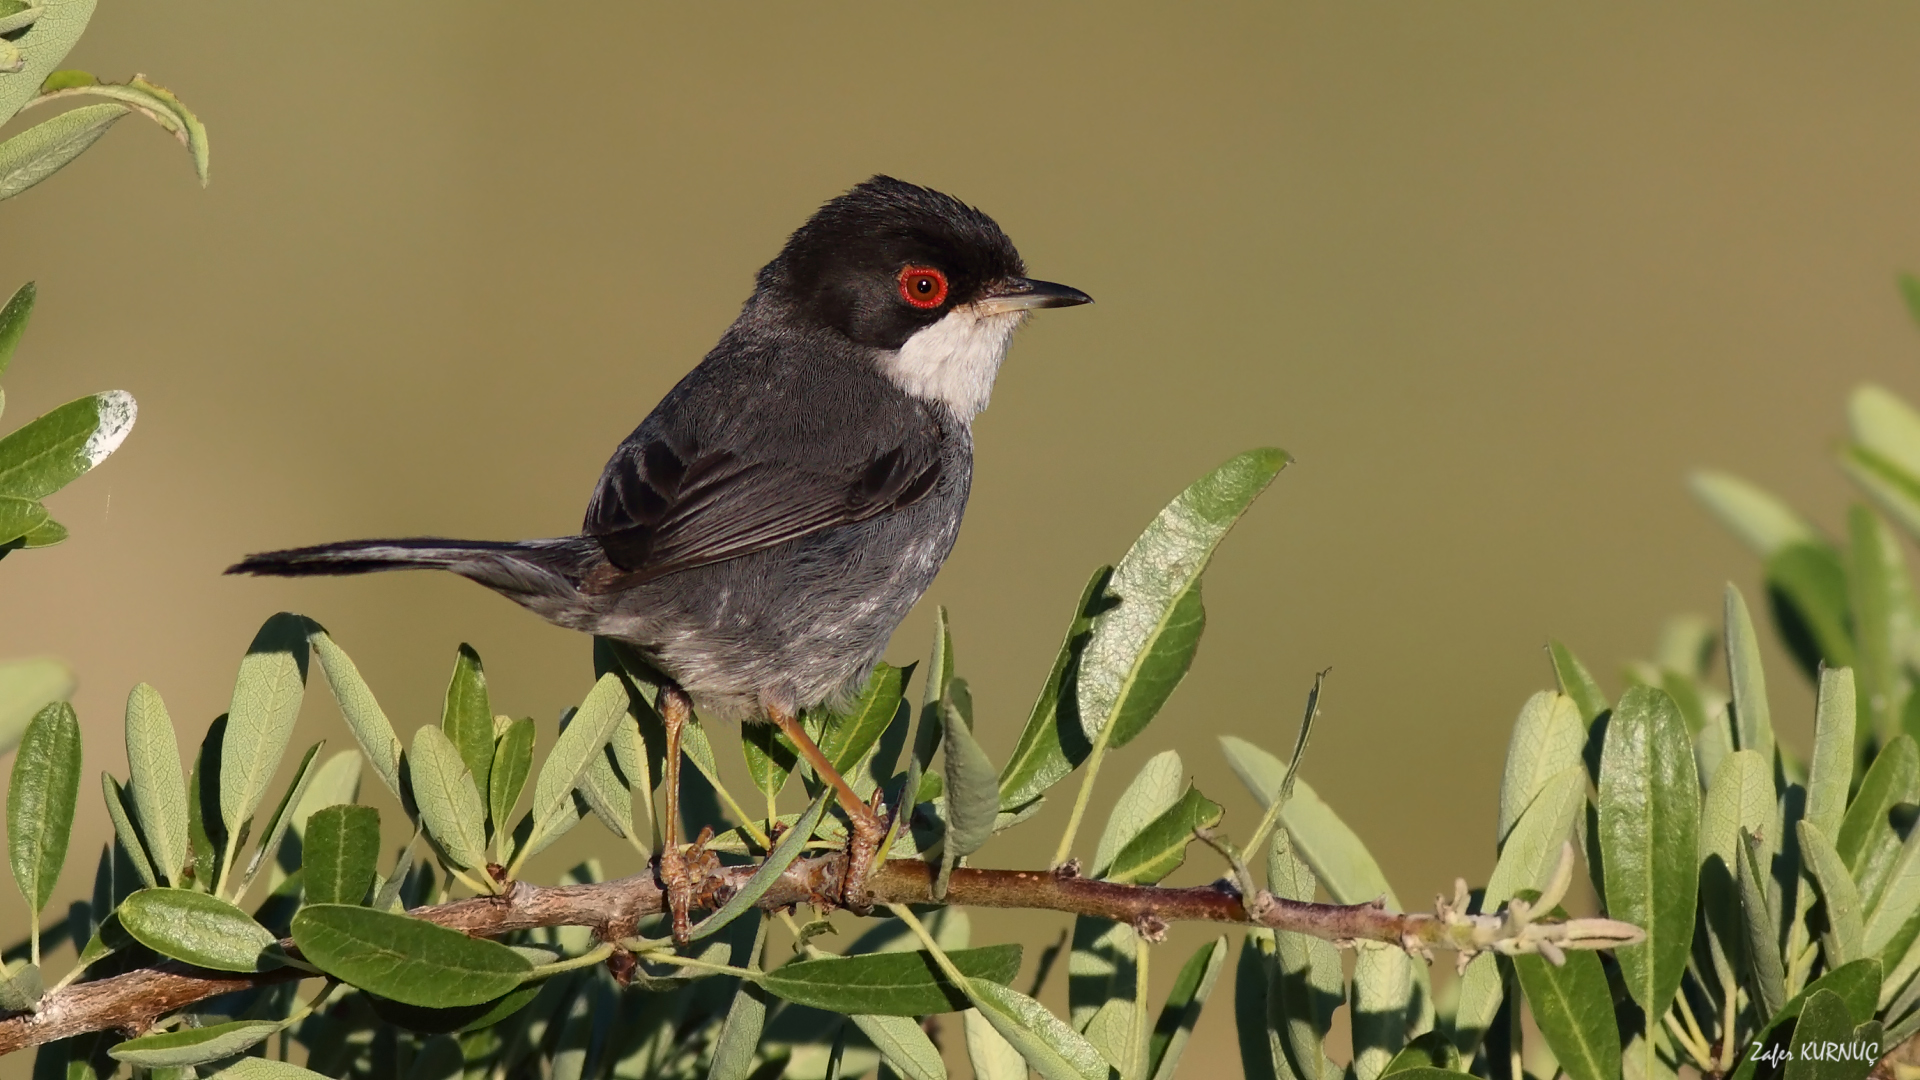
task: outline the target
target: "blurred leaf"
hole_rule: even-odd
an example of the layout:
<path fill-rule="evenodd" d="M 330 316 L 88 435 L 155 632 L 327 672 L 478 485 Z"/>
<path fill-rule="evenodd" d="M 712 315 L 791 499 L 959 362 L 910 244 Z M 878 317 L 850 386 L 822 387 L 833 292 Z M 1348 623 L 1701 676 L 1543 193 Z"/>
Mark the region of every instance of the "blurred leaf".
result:
<path fill-rule="evenodd" d="M 1557 641 L 1551 641 L 1548 646 L 1560 692 L 1574 701 L 1584 725 L 1589 725 L 1610 708 L 1606 696 L 1586 668 L 1566 646 Z"/>
<path fill-rule="evenodd" d="M 1108 1065 L 1091 1044 L 1033 999 L 988 979 L 974 977 L 969 979 L 969 997 L 988 1023 L 1020 1053 L 1032 1067 L 1048 1080 L 1104 1080 L 1108 1075 Z"/>
<path fill-rule="evenodd" d="M 0 200 L 11 198 L 34 186 L 71 162 L 105 134 L 110 127 L 130 111 L 128 107 L 117 103 L 99 103 L 66 111 L 23 131 L 0 143 Z"/>
<path fill-rule="evenodd" d="M 134 892 L 115 910 L 125 931 L 136 940 L 164 956 L 214 970 L 244 972 L 264 971 L 281 965 L 268 951 L 276 944 L 275 936 L 234 905 L 211 895 L 179 889 L 151 888 Z"/>
<path fill-rule="evenodd" d="M 1747 606 L 1738 589 L 1729 582 L 1725 591 L 1725 625 L 1726 661 L 1733 698 L 1735 745 L 1737 749 L 1756 751 L 1770 766 L 1774 756 L 1774 739 L 1758 642 Z"/>
<path fill-rule="evenodd" d="M 1775 618 L 1785 643 L 1811 678 L 1823 662 L 1835 666 L 1851 666 L 1855 661 L 1854 642 L 1851 635 L 1847 575 L 1838 551 L 1825 541 L 1789 544 L 1769 557 L 1765 566 L 1765 577 Z"/>
<path fill-rule="evenodd" d="M 715 912 L 691 928 L 689 937 L 695 940 L 711 935 L 750 910 L 802 852 L 813 835 L 831 797 L 831 793 L 823 792 L 794 827 L 785 834 L 750 878 Z"/>
<path fill-rule="evenodd" d="M 1719 521 L 1764 560 L 1790 544 L 1818 541 L 1818 534 L 1797 512 L 1776 497 L 1755 485 L 1730 474 L 1703 469 L 1691 475 L 1688 482 L 1695 495 Z"/>
<path fill-rule="evenodd" d="M 73 708 L 65 702 L 54 702 L 40 710 L 26 728 L 13 764 L 7 802 L 7 829 L 10 865 L 17 885 L 31 910 L 37 939 L 38 914 L 50 898 L 66 856 L 77 798 L 82 754 L 80 728 Z"/>
<path fill-rule="evenodd" d="M 474 869 L 485 865 L 485 811 L 473 776 L 467 771 L 461 751 L 437 726 L 423 725 L 417 732 L 408 761 L 412 792 L 423 824 L 452 862 L 464 869 Z"/>
<path fill-rule="evenodd" d="M 142 834 L 157 870 L 168 885 L 180 885 L 188 854 L 187 824 L 189 817 L 187 794 L 175 730 L 158 691 L 142 682 L 131 691 L 126 706 L 125 735 L 133 796 Z"/>
<path fill-rule="evenodd" d="M 1853 777 L 1856 705 L 1853 672 L 1845 668 L 1827 668 L 1820 673 L 1816 706 L 1814 752 L 1809 768 L 1805 821 L 1817 829 L 1830 844 L 1836 843 L 1841 834 Z"/>
<path fill-rule="evenodd" d="M 0 754 L 5 754 L 16 746 L 30 721 L 49 703 L 70 698 L 75 686 L 73 674 L 64 663 L 48 658 L 0 661 Z"/>
<path fill-rule="evenodd" d="M 321 1074 L 281 1061 L 258 1057 L 242 1057 L 227 1065 L 211 1075 L 222 1080 L 329 1080 Z"/>
<path fill-rule="evenodd" d="M 1028 1080 L 1029 1068 L 1019 1051 L 1001 1035 L 977 1009 L 969 1008 L 962 1013 L 964 1037 L 968 1056 L 976 1080 Z"/>
<path fill-rule="evenodd" d="M 1189 667 L 1205 620 L 1199 592 L 1201 575 L 1219 541 L 1290 459 L 1281 450 L 1265 448 L 1238 455 L 1191 485 L 1162 510 L 1117 565 L 1107 588 L 1121 603 L 1096 618 L 1076 672 L 1081 729 L 1088 740 L 1118 749 L 1139 733 L 1164 703 Z"/>
<path fill-rule="evenodd" d="M 1077 677 L 1080 655 L 1089 639 L 1094 618 L 1114 603 L 1105 590 L 1114 568 L 1104 566 L 1095 571 L 1085 587 L 1052 668 L 1012 755 L 1001 773 L 1001 809 L 1010 810 L 1030 802 L 1075 770 L 1092 747 L 1081 728 L 1077 703 Z"/>
<path fill-rule="evenodd" d="M 0 439 L 0 496 L 38 500 L 58 491 L 100 463 L 120 445 L 135 422 L 136 408 L 132 395 L 116 390 L 84 397 L 58 407 Z"/>
<path fill-rule="evenodd" d="M 1851 445 L 1841 449 L 1839 460 L 1844 471 L 1865 494 L 1911 536 L 1920 536 L 1920 480 L 1913 472 L 1872 449 L 1858 445 Z"/>
<path fill-rule="evenodd" d="M 145 842 L 129 810 L 127 792 L 107 771 L 101 773 L 103 800 L 120 847 L 145 886 L 155 887 L 161 884 L 147 852 Z"/>
<path fill-rule="evenodd" d="M 270 617 L 255 636 L 241 665 L 234 689 L 222 751 L 219 795 L 222 819 L 236 848 L 241 827 L 251 819 L 284 755 L 301 704 L 308 660 L 307 621 L 298 616 L 283 612 Z M 231 861 L 231 849 L 223 857 Z"/>
<path fill-rule="evenodd" d="M 1645 929 L 1647 941 L 1615 952 L 1628 993 L 1648 1016 L 1665 1016 L 1685 972 L 1694 929 L 1698 885 L 1700 796 L 1686 725 L 1672 699 L 1659 690 L 1634 686 L 1623 695 L 1607 726 L 1599 782 L 1598 815 L 1608 915 Z"/>
<path fill-rule="evenodd" d="M 1765 842 L 1743 827 L 1739 836 L 1740 843 L 1737 881 L 1746 935 L 1753 1000 L 1759 1003 L 1764 1013 L 1771 1014 L 1783 1006 L 1788 998 L 1780 946 L 1780 927 L 1774 916 L 1776 906 L 1769 889 L 1771 858 Z"/>
<path fill-rule="evenodd" d="M 379 852 L 379 814 L 374 807 L 354 805 L 335 805 L 314 812 L 308 820 L 303 848 L 304 885 L 308 904 L 360 904 L 365 897 L 375 875 Z"/>
<path fill-rule="evenodd" d="M 1149 1043 L 1146 1076 L 1153 1080 L 1172 1080 L 1189 1038 L 1223 968 L 1227 950 L 1227 939 L 1223 936 L 1197 950 L 1181 968 L 1162 1008 Z"/>
<path fill-rule="evenodd" d="M 495 999 L 517 987 L 533 969 L 529 960 L 505 946 L 403 915 L 336 903 L 305 906 L 293 919 L 291 935 L 309 961 L 353 986 L 408 1004 L 438 1008 L 477 1004 Z"/>
<path fill-rule="evenodd" d="M 1539 955 L 1522 955 L 1512 958 L 1529 1008 L 1559 1065 L 1572 1080 L 1620 1080 L 1622 1055 L 1621 1036 L 1616 1024 L 1612 1000 L 1599 957 L 1591 951 L 1568 951 L 1563 965 L 1556 966 Z"/>
<path fill-rule="evenodd" d="M 794 961 L 763 975 L 760 982 L 769 992 L 795 1004 L 846 1014 L 917 1016 L 956 1011 L 967 1006 L 962 991 L 946 981 L 928 953 L 912 951 Z M 958 969 L 975 981 L 1004 983 L 1017 976 L 1021 952 L 1019 945 L 998 945 L 983 948 L 957 950 L 948 954 Z"/>
<path fill-rule="evenodd" d="M 1104 877 L 1116 854 L 1157 818 L 1175 805 L 1186 787 L 1184 765 L 1177 751 L 1169 750 L 1155 755 L 1146 762 L 1116 802 L 1106 824 L 1088 874 L 1096 878 Z"/>
<path fill-rule="evenodd" d="M 1579 706 L 1567 695 L 1542 692 L 1534 694 L 1521 709 L 1510 737 L 1501 789 L 1497 843 L 1503 844 L 1525 810 L 1553 778 L 1582 762 L 1582 752 L 1587 739 L 1586 725 L 1581 720 Z"/>
<path fill-rule="evenodd" d="M 991 836 L 999 808 L 997 771 L 974 737 L 969 720 L 955 704 L 954 693 L 964 684 L 954 679 L 942 704 L 943 713 L 942 736 L 947 828 L 942 865 L 950 867 L 956 859 L 975 853 Z"/>
<path fill-rule="evenodd" d="M 1897 731 L 1904 703 L 1905 685 L 1898 649 L 1913 634 L 1911 590 L 1898 542 L 1884 523 L 1868 509 L 1855 505 L 1848 514 L 1850 544 L 1849 595 L 1856 652 L 1856 676 L 1859 694 L 1860 726 L 1857 741 L 1863 743 L 1867 734 L 1886 740 Z"/>
<path fill-rule="evenodd" d="M 1861 384 L 1851 392 L 1847 409 L 1851 435 L 1855 442 L 1909 473 L 1920 474 L 1920 414 L 1901 398 L 1883 387 L 1872 384 Z"/>
<path fill-rule="evenodd" d="M 143 1069 L 172 1068 L 204 1064 L 241 1053 L 267 1039 L 284 1025 L 277 1022 L 242 1020 L 196 1028 L 186 1028 L 149 1035 L 121 1042 L 107 1051 L 115 1060 Z"/>
<path fill-rule="evenodd" d="M 536 821 L 552 815 L 570 801 L 575 787 L 595 756 L 605 747 L 614 727 L 627 712 L 627 694 L 618 676 L 611 673 L 601 677 L 587 696 L 569 725 L 556 741 L 541 768 L 535 786 L 533 808 Z"/>
<path fill-rule="evenodd" d="M 260 836 L 254 853 L 247 865 L 237 896 L 245 891 L 260 868 L 275 856 L 292 819 L 294 807 L 301 801 L 316 772 L 315 761 L 319 752 L 325 746 L 323 741 L 311 745 L 296 767 L 293 777 Z"/>
<path fill-rule="evenodd" d="M 455 666 L 445 695 L 441 729 L 470 773 L 477 792 L 488 792 L 495 745 L 493 714 L 483 667 L 477 652 L 468 644 L 462 643 L 457 653 Z"/>
<path fill-rule="evenodd" d="M 1464 1072 L 1459 1052 L 1441 1031 L 1429 1031 L 1416 1036 L 1395 1056 L 1382 1073 L 1383 1077 L 1418 1071 L 1427 1076 L 1436 1071 L 1457 1074 Z"/>
<path fill-rule="evenodd" d="M 850 1017 L 856 1027 L 880 1050 L 887 1063 L 909 1080 L 945 1080 L 947 1073 L 939 1051 L 915 1019 L 900 1016 L 856 1014 Z"/>
<path fill-rule="evenodd" d="M 310 625 L 309 642 L 346 720 L 370 763 L 396 797 L 403 797 L 399 768 L 402 755 L 401 744 L 391 724 L 354 664 L 321 627 Z"/>
<path fill-rule="evenodd" d="M 1194 838 L 1195 830 L 1212 827 L 1221 820 L 1224 810 L 1190 785 L 1178 801 L 1146 826 L 1115 855 L 1113 863 L 1107 870 L 1106 879 L 1117 882 L 1148 884 L 1157 883 L 1182 864 L 1187 846 Z"/>
<path fill-rule="evenodd" d="M 94 9 L 93 0 L 42 0 L 40 16 L 24 34 L 13 40 L 24 62 L 20 70 L 0 77 L 0 118 L 11 117 L 37 95 L 42 81 L 55 70 L 80 37 Z"/>
<path fill-rule="evenodd" d="M 1862 906 L 1856 887 L 1843 862 L 1831 843 L 1811 819 L 1803 819 L 1798 825 L 1801 848 L 1807 867 L 1824 903 L 1828 929 L 1823 942 L 1823 953 L 1827 964 L 1836 967 L 1864 957 L 1864 931 Z"/>
<path fill-rule="evenodd" d="M 505 830 L 530 773 L 535 735 L 535 723 L 530 717 L 512 720 L 497 741 L 489 772 L 489 813 L 498 830 Z M 503 860 L 511 857 L 502 853 Z"/>
<path fill-rule="evenodd" d="M 4 306 L 0 306 L 0 376 L 4 375 L 10 363 L 12 356 L 29 322 L 37 294 L 34 282 L 26 282 L 15 291 Z"/>

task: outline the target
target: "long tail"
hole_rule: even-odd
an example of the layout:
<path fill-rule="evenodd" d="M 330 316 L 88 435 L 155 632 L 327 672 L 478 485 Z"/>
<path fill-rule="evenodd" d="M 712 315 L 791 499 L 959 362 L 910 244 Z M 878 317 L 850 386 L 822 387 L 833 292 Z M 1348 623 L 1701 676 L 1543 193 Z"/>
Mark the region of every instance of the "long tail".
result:
<path fill-rule="evenodd" d="M 439 538 L 380 539 L 349 541 L 250 555 L 227 569 L 226 573 L 270 576 L 352 575 L 387 570 L 444 568 L 518 599 L 535 596 L 554 597 L 577 594 L 580 578 L 591 556 L 590 543 L 575 537 L 512 542 L 455 540 Z"/>

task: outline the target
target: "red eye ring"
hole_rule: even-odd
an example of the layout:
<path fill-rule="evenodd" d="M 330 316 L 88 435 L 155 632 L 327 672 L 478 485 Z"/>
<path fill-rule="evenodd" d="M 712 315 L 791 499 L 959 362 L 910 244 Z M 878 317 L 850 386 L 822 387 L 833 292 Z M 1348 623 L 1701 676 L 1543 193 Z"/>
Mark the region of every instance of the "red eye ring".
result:
<path fill-rule="evenodd" d="M 903 269 L 898 276 L 899 293 L 905 301 L 916 308 L 929 309 L 940 306 L 948 296 L 949 286 L 946 276 L 938 269 L 910 265 Z"/>

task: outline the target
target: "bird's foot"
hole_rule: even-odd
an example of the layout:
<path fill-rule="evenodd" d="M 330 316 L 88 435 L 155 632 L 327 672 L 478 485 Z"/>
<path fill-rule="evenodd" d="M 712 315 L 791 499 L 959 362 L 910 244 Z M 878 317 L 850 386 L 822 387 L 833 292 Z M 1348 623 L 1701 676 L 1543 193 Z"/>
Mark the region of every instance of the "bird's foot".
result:
<path fill-rule="evenodd" d="M 841 900 L 845 908 L 865 916 L 872 908 L 872 895 L 866 886 L 879 848 L 888 830 L 881 793 L 876 790 L 870 803 L 861 807 L 864 812 L 850 815 L 850 833 L 847 850 L 847 865 Z"/>
<path fill-rule="evenodd" d="M 696 887 L 704 881 L 706 865 L 715 860 L 704 848 L 713 835 L 711 828 L 704 828 L 692 844 L 684 848 L 674 845 L 663 848 L 659 858 L 659 877 L 666 894 L 666 900 L 671 922 L 672 936 L 676 945 L 686 945 L 690 940 L 691 923 L 689 913 L 696 900 Z"/>

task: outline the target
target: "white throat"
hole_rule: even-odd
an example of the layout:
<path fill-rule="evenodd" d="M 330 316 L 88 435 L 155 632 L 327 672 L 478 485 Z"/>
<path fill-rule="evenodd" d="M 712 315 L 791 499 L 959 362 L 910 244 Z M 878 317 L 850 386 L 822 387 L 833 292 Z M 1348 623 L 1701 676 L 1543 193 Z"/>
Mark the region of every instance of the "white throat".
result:
<path fill-rule="evenodd" d="M 880 354 L 881 371 L 908 394 L 945 405 L 967 424 L 987 406 L 995 376 L 1008 348 L 1012 334 L 1026 316 L 1024 311 L 986 313 L 971 305 L 961 305 L 938 321 L 914 333 L 899 349 Z"/>

